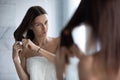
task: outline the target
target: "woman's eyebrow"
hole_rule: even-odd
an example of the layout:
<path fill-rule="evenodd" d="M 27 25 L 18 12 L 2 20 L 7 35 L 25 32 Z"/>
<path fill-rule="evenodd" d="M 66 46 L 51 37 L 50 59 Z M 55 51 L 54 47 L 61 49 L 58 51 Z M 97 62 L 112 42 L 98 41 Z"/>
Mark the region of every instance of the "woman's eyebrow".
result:
<path fill-rule="evenodd" d="M 43 24 L 40 22 L 35 22 L 37 23 L 33 23 L 36 24 Z"/>

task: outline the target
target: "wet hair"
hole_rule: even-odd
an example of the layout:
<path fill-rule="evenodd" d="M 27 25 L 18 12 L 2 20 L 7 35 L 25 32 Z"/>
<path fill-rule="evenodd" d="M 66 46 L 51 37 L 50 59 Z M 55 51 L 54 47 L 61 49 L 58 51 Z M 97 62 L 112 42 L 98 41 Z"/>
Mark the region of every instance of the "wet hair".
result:
<path fill-rule="evenodd" d="M 21 23 L 15 31 L 14 33 L 14 37 L 16 41 L 21 41 L 23 37 L 24 38 L 28 38 L 32 40 L 34 39 L 34 34 L 32 30 L 30 28 L 33 24 L 34 19 L 38 16 L 43 14 L 47 14 L 47 12 L 40 6 L 33 6 L 29 8 Z"/>
<path fill-rule="evenodd" d="M 117 72 L 120 66 L 120 21 L 120 9 L 119 11 L 120 4 L 120 0 L 81 0 L 81 2 L 79 6 L 74 14 L 68 23 L 62 31 L 61 34 L 61 46 L 71 47 L 70 46 L 75 43 L 74 42 L 71 33 L 74 28 L 83 23 L 86 23 L 90 25 L 93 30 L 93 34 L 95 38 L 99 37 L 101 42 L 101 47 L 100 54 L 104 55 L 103 56 L 103 59 L 105 63 L 105 65 L 104 65 L 108 70 L 108 71 L 112 70 Z"/>

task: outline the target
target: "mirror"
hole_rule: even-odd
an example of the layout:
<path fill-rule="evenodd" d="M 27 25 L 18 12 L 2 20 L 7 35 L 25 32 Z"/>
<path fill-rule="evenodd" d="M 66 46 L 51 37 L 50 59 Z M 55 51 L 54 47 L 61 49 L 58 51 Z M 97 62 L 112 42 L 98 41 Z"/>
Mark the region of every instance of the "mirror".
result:
<path fill-rule="evenodd" d="M 17 76 L 16 72 L 12 59 L 12 46 L 14 42 L 13 32 L 14 32 L 17 27 L 18 27 L 22 20 L 26 12 L 29 7 L 35 5 L 39 5 L 43 7 L 48 13 L 49 24 L 49 28 L 48 35 L 54 37 L 59 36 L 61 29 L 65 26 L 69 19 L 72 15 L 77 7 L 80 1 L 81 0 L 0 0 L 0 33 L 0 80 L 18 80 L 18 76 Z"/>

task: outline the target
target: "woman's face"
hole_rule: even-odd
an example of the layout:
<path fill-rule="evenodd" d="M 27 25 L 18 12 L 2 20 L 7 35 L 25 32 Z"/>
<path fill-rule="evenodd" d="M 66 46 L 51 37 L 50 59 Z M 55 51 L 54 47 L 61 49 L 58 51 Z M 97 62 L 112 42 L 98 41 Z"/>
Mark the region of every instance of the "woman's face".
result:
<path fill-rule="evenodd" d="M 37 36 L 43 37 L 47 35 L 48 27 L 48 19 L 47 14 L 43 14 L 41 15 L 36 17 L 33 22 L 33 26 L 32 29 L 36 37 Z"/>

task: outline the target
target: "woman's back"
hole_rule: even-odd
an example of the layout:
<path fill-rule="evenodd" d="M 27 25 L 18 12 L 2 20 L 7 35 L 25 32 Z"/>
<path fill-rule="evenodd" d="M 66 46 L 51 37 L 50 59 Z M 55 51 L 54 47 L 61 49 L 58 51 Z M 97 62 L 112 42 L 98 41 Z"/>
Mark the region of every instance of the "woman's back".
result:
<path fill-rule="evenodd" d="M 84 56 L 81 58 L 80 56 L 80 65 L 79 67 L 80 71 L 80 76 L 81 80 L 120 80 L 120 41 L 120 8 L 119 10 L 120 4 L 120 0 L 81 0 L 81 2 L 75 13 L 70 20 L 63 30 L 61 34 L 61 46 L 60 55 L 63 55 L 64 53 L 64 57 L 69 56 L 67 55 L 78 53 L 79 51 L 78 52 L 74 50 L 74 52 L 71 52 L 70 48 L 75 44 L 73 39 L 72 36 L 72 32 L 75 27 L 77 27 L 82 24 L 89 24 L 92 29 L 92 32 L 95 39 L 99 39 L 101 44 L 101 48 L 100 52 L 90 56 Z M 67 51 L 65 52 L 66 51 L 61 49 L 66 47 L 71 53 L 67 53 Z M 65 57 L 65 59 L 64 63 L 66 63 L 67 65 L 68 62 Z"/>
<path fill-rule="evenodd" d="M 80 65 L 79 69 L 80 67 L 79 71 L 80 69 L 80 79 L 83 80 L 120 80 L 120 72 L 118 72 L 118 73 L 114 71 L 114 69 L 109 70 L 106 68 L 106 64 L 103 57 L 105 56 L 101 54 L 103 53 L 97 53 L 92 56 L 83 56 L 85 57 L 81 59 Z"/>

